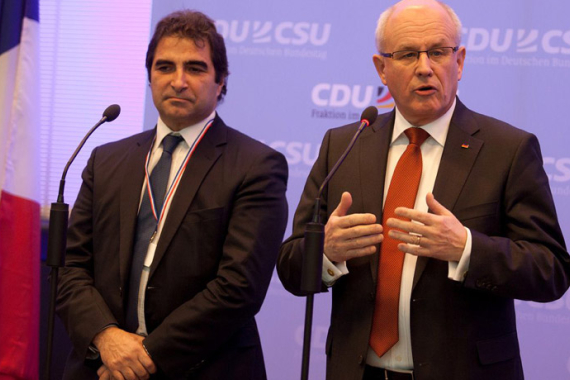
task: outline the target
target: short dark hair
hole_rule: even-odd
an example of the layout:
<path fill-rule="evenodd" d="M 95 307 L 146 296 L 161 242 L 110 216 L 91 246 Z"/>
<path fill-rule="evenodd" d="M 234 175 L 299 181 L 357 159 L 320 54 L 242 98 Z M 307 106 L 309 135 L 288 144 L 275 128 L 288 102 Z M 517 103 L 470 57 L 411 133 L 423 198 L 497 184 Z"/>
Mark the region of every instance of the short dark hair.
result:
<path fill-rule="evenodd" d="M 149 43 L 146 58 L 146 65 L 149 83 L 150 82 L 152 65 L 158 44 L 163 37 L 176 36 L 182 38 L 187 38 L 193 40 L 197 47 L 203 47 L 205 42 L 209 44 L 211 52 L 211 58 L 215 71 L 215 83 L 224 83 L 217 101 L 221 101 L 227 91 L 228 63 L 225 44 L 222 36 L 217 32 L 214 21 L 201 12 L 189 10 L 183 10 L 174 12 L 166 16 L 158 22 L 154 33 Z"/>

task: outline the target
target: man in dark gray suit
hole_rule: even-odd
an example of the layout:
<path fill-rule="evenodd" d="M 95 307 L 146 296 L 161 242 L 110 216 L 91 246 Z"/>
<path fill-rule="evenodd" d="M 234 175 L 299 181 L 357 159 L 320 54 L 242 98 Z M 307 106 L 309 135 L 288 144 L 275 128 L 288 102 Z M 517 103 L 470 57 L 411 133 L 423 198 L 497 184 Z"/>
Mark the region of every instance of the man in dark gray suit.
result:
<path fill-rule="evenodd" d="M 83 173 L 83 183 L 71 216 L 66 264 L 61 274 L 57 309 L 74 345 L 65 372 L 65 379 L 266 379 L 259 335 L 254 317 L 262 305 L 272 274 L 287 219 L 286 189 L 287 165 L 281 154 L 226 125 L 214 110 L 226 91 L 228 67 L 225 45 L 212 20 L 197 11 L 174 12 L 160 21 L 149 45 L 146 62 L 154 103 L 160 116 L 156 128 L 95 149 Z"/>
<path fill-rule="evenodd" d="M 461 23 L 450 7 L 434 0 L 403 0 L 381 14 L 376 34 L 378 53 L 373 58 L 378 74 L 394 98 L 395 110 L 379 116 L 375 123 L 364 131 L 350 154 L 324 192 L 321 213 L 326 222 L 322 287 L 332 287 L 332 316 L 326 347 L 327 359 L 327 379 L 504 380 L 523 380 L 515 318 L 514 299 L 548 302 L 561 297 L 570 285 L 570 261 L 559 226 L 538 142 L 535 136 L 502 122 L 467 109 L 456 96 L 458 83 L 462 76 L 466 50 L 460 45 Z M 282 246 L 278 262 L 278 273 L 285 287 L 294 294 L 301 295 L 301 264 L 304 248 L 303 227 L 311 220 L 313 204 L 320 184 L 347 146 L 357 128 L 355 124 L 327 131 L 319 156 L 309 176 L 295 216 L 293 234 Z M 391 189 L 401 185 L 392 178 L 406 179 L 406 172 L 398 169 L 412 150 L 421 172 L 410 204 L 404 205 L 398 199 L 413 182 L 392 194 Z M 416 134 L 428 136 L 424 143 L 413 141 Z"/>

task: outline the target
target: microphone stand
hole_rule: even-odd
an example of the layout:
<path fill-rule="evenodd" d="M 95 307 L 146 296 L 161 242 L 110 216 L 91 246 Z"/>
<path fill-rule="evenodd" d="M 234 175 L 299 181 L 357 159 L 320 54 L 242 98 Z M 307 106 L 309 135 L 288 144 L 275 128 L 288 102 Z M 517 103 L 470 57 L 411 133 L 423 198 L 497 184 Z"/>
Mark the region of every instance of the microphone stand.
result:
<path fill-rule="evenodd" d="M 72 155 L 65 167 L 60 182 L 57 201 L 51 204 L 49 224 L 47 254 L 46 265 L 51 267 L 50 276 L 51 281 L 50 296 L 50 302 L 48 312 L 47 348 L 45 365 L 44 370 L 44 380 L 49 380 L 51 377 L 51 367 L 53 340 L 55 313 L 55 304 L 57 292 L 59 268 L 64 266 L 69 212 L 69 205 L 64 202 L 64 195 L 65 179 L 68 169 L 87 140 L 95 130 L 97 128 L 106 121 L 113 121 L 120 114 L 120 107 L 117 105 L 112 105 L 107 108 L 98 123 L 90 129 Z"/>
<path fill-rule="evenodd" d="M 363 111 L 360 125 L 345 151 L 336 163 L 327 176 L 319 189 L 314 206 L 312 220 L 305 225 L 304 244 L 304 252 L 302 268 L 301 290 L 307 294 L 306 301 L 304 331 L 301 380 L 308 380 L 310 354 L 311 338 L 314 302 L 314 294 L 320 292 L 322 288 L 322 282 L 321 278 L 324 247 L 324 226 L 320 218 L 321 197 L 323 190 L 350 152 L 359 136 L 366 127 L 375 121 L 378 112 L 376 108 L 371 106 Z"/>

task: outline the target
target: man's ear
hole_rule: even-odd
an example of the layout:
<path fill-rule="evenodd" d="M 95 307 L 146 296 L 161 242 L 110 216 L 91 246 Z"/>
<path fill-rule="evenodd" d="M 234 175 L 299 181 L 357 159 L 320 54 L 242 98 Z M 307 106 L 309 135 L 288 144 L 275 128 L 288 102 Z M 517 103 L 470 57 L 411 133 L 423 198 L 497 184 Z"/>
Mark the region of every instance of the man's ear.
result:
<path fill-rule="evenodd" d="M 373 55 L 372 59 L 374 64 L 376 68 L 376 70 L 381 80 L 384 85 L 387 85 L 387 82 L 386 82 L 384 70 L 385 70 L 385 57 L 383 57 L 379 55 Z"/>
<path fill-rule="evenodd" d="M 462 77 L 463 68 L 466 55 L 466 50 L 464 46 L 462 46 L 458 49 L 457 53 L 458 74 L 458 76 L 457 80 L 460 81 Z"/>

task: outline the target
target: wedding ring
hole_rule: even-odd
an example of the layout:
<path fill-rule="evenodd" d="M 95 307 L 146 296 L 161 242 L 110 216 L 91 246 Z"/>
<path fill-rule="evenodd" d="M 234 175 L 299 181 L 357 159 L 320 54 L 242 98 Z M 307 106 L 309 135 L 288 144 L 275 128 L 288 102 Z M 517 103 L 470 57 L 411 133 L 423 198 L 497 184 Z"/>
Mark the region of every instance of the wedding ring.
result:
<path fill-rule="evenodd" d="M 416 240 L 417 238 L 415 245 L 416 245 L 420 246 L 421 240 L 421 236 L 416 236 Z"/>

